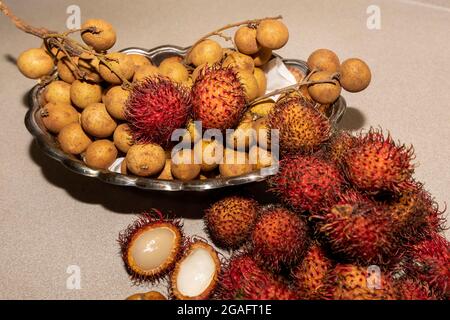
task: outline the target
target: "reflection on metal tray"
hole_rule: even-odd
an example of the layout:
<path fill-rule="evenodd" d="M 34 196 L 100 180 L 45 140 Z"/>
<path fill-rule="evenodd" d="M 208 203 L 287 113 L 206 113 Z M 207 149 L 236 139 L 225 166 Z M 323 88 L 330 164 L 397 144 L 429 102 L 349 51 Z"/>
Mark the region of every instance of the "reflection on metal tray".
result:
<path fill-rule="evenodd" d="M 276 168 L 265 170 L 263 173 L 259 170 L 243 175 L 236 177 L 207 179 L 190 181 L 186 182 L 174 180 L 160 180 L 152 178 L 124 175 L 106 170 L 99 170 L 90 168 L 77 158 L 61 150 L 55 137 L 47 131 L 43 124 L 39 115 L 39 111 L 42 105 L 40 94 L 44 87 L 37 85 L 31 90 L 31 108 L 27 113 L 25 119 L 25 124 L 30 133 L 34 136 L 43 152 L 62 163 L 66 167 L 70 170 L 79 174 L 97 178 L 107 183 L 124 186 L 131 186 L 143 189 L 171 191 L 201 191 L 229 186 L 235 186 L 264 180 L 270 175 L 276 173 Z M 121 52 L 145 55 L 157 66 L 165 58 L 176 55 L 184 55 L 189 48 L 183 48 L 176 46 L 167 45 L 148 50 L 137 48 L 127 48 Z M 335 125 L 339 122 L 346 110 L 346 102 L 341 96 L 336 103 L 331 107 L 330 121 Z M 307 67 L 304 61 L 293 59 L 283 59 L 283 62 L 288 66 L 296 67 L 306 74 L 307 72 Z"/>

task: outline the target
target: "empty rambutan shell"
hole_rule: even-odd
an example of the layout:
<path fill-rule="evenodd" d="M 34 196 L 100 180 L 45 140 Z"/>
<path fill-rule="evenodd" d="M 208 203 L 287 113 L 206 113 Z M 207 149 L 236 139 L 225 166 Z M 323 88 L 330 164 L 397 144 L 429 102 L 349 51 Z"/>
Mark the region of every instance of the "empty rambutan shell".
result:
<path fill-rule="evenodd" d="M 126 229 L 120 233 L 118 241 L 121 247 L 121 254 L 127 270 L 130 275 L 131 279 L 137 283 L 148 281 L 153 282 L 165 276 L 174 266 L 180 256 L 183 243 L 183 238 L 182 225 L 179 219 L 166 219 L 157 211 L 158 215 L 146 213 L 139 216 L 139 218 Z"/>
<path fill-rule="evenodd" d="M 211 245 L 202 240 L 194 240 L 185 247 L 183 256 L 177 263 L 171 276 L 171 291 L 172 295 L 175 299 L 186 300 L 201 300 L 208 299 L 213 293 L 217 286 L 221 268 L 221 264 L 217 252 Z"/>
<path fill-rule="evenodd" d="M 163 76 L 153 76 L 135 84 L 126 103 L 125 116 L 130 128 L 134 141 L 141 143 L 155 143 L 164 146 L 170 144 L 172 134 L 175 129 L 184 128 L 187 122 L 191 107 L 191 103 L 189 90 L 185 87 Z"/>

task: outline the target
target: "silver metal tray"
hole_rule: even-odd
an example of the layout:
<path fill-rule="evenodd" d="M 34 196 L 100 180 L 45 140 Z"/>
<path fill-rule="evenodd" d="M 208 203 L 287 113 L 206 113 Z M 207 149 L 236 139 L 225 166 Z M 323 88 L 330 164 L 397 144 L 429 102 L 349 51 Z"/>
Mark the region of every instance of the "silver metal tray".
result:
<path fill-rule="evenodd" d="M 207 180 L 195 180 L 186 182 L 174 180 L 160 180 L 152 178 L 124 175 L 106 170 L 99 170 L 90 168 L 81 161 L 72 155 L 66 153 L 61 150 L 56 138 L 52 134 L 48 133 L 39 116 L 39 111 L 42 106 L 41 93 L 44 87 L 39 84 L 32 88 L 30 95 L 31 107 L 25 118 L 25 124 L 30 133 L 33 135 L 42 151 L 49 156 L 62 163 L 65 167 L 74 172 L 82 175 L 99 179 L 107 183 L 124 186 L 131 186 L 143 189 L 153 190 L 174 191 L 201 191 L 256 182 L 265 180 L 268 176 L 276 173 L 276 168 L 262 171 L 258 170 L 238 177 L 206 179 Z M 128 48 L 121 51 L 130 54 L 139 54 L 147 56 L 153 63 L 157 65 L 163 60 L 168 57 L 176 55 L 181 56 L 185 55 L 189 48 L 185 48 L 169 45 L 165 45 L 148 50 L 137 48 Z M 330 120 L 334 126 L 339 122 L 346 110 L 346 103 L 343 97 L 340 97 L 336 103 L 332 106 Z M 305 61 L 294 59 L 283 59 L 284 63 L 288 66 L 296 67 L 306 74 L 308 70 Z"/>

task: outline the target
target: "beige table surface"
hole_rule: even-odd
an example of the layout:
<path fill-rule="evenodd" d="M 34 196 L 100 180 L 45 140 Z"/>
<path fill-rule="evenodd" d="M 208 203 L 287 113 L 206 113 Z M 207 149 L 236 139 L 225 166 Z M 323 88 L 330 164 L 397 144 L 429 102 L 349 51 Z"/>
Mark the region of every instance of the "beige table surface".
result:
<path fill-rule="evenodd" d="M 388 128 L 395 138 L 414 145 L 417 157 L 416 177 L 425 183 L 441 205 L 450 200 L 450 41 L 450 0 L 418 1 L 328 1 L 320 0 L 300 1 L 232 0 L 222 1 L 198 0 L 176 1 L 158 0 L 140 1 L 72 0 L 54 1 L 8 0 L 13 10 L 31 24 L 63 31 L 67 19 L 66 8 L 73 4 L 80 5 L 82 18 L 99 17 L 112 22 L 118 31 L 117 49 L 132 46 L 149 48 L 164 44 L 190 45 L 201 35 L 228 23 L 245 19 L 282 14 L 290 32 L 290 42 L 279 53 L 285 57 L 306 58 L 312 50 L 322 47 L 334 49 L 342 59 L 354 56 L 363 57 L 372 68 L 373 81 L 369 89 L 359 94 L 344 93 L 350 107 L 343 121 L 343 127 L 355 129 L 372 125 Z M 15 29 L 5 17 L 0 16 L 0 135 L 1 139 L 0 178 L 0 299 L 121 299 L 142 289 L 131 285 L 118 254 L 117 233 L 135 219 L 133 213 L 153 207 L 171 211 L 184 218 L 187 234 L 202 234 L 202 209 L 214 199 L 234 191 L 257 195 L 267 201 L 262 184 L 242 189 L 199 194 L 164 194 L 111 186 L 92 179 L 75 175 L 41 153 L 24 126 L 23 119 L 27 110 L 26 93 L 36 83 L 21 76 L 11 61 L 27 48 L 41 45 L 38 40 Z M 381 8 L 381 30 L 370 30 L 366 27 L 367 7 L 375 3 Z M 70 290 L 66 288 L 67 267 L 75 264 L 81 269 L 81 290 Z"/>

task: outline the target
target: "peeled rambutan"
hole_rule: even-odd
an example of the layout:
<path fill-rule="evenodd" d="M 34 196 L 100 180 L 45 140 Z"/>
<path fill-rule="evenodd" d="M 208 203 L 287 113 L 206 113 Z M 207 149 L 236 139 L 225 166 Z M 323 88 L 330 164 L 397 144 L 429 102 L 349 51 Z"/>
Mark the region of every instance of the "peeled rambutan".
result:
<path fill-rule="evenodd" d="M 236 196 L 232 196 L 223 199 L 215 203 L 205 212 L 204 221 L 208 231 L 214 243 L 223 248 L 230 249 L 235 249 L 242 245 L 248 238 L 254 227 L 258 212 L 258 203 L 251 199 Z"/>
<path fill-rule="evenodd" d="M 407 279 L 402 279 L 395 281 L 395 286 L 399 296 L 399 299 L 404 300 L 438 300 L 442 298 L 436 295 L 426 282 L 422 282 L 411 278 L 405 278 Z"/>
<path fill-rule="evenodd" d="M 329 299 L 340 300 L 394 300 L 398 297 L 390 275 L 381 271 L 377 274 L 374 269 L 348 264 L 339 264 L 327 275 L 326 286 L 327 296 Z"/>
<path fill-rule="evenodd" d="M 408 147 L 396 144 L 390 136 L 384 137 L 383 132 L 371 128 L 368 133 L 360 136 L 356 146 L 345 153 L 344 161 L 344 166 L 347 177 L 353 185 L 362 190 L 372 193 L 383 191 L 399 192 L 408 188 L 411 184 L 411 176 L 414 171 L 414 166 L 410 163 L 414 156 L 412 147 Z"/>
<path fill-rule="evenodd" d="M 191 108 L 190 94 L 187 88 L 172 81 L 168 78 L 160 76 L 153 76 L 135 84 L 126 103 L 125 114 L 126 119 L 129 123 L 133 138 L 136 142 L 143 143 L 155 143 L 166 147 L 170 142 L 172 133 L 176 129 L 185 127 Z"/>
<path fill-rule="evenodd" d="M 268 120 L 270 129 L 278 130 L 278 134 L 281 153 L 287 153 L 310 152 L 318 149 L 320 145 L 329 138 L 331 130 L 331 125 L 329 121 L 324 115 L 314 108 L 314 105 L 300 95 L 296 95 L 287 97 L 278 101 L 272 111 L 270 112 Z"/>
<path fill-rule="evenodd" d="M 160 279 L 173 269 L 174 265 L 181 256 L 184 239 L 181 220 L 164 218 L 159 211 L 155 210 L 151 213 L 145 213 L 139 216 L 139 218 L 131 224 L 123 231 L 119 235 L 118 241 L 121 247 L 121 254 L 126 268 L 132 280 L 138 284 L 145 281 L 153 282 Z"/>
<path fill-rule="evenodd" d="M 296 285 L 305 297 L 309 299 L 318 299 L 322 298 L 324 286 L 324 282 L 328 273 L 333 266 L 333 262 L 326 255 L 323 249 L 316 243 L 310 246 L 303 259 L 298 266 L 293 269 L 292 276 Z"/>
<path fill-rule="evenodd" d="M 450 299 L 450 243 L 443 237 L 440 234 L 434 233 L 428 239 L 409 246 L 406 252 L 404 253 L 403 266 L 408 274 L 417 279 L 426 282 L 434 290 L 439 294 L 441 294 Z"/>
<path fill-rule="evenodd" d="M 244 88 L 239 79 L 237 72 L 229 67 L 222 67 L 218 64 L 211 66 L 207 66 L 200 71 L 192 88 L 192 102 L 194 115 L 194 119 L 201 121 L 203 128 L 224 130 L 236 126 L 244 110 L 246 104 Z"/>
<path fill-rule="evenodd" d="M 372 203 L 362 203 L 333 206 L 329 212 L 324 215 L 319 228 L 320 232 L 324 235 L 333 251 L 333 252 L 353 261 L 358 261 L 364 263 L 384 264 L 389 257 L 395 252 L 397 245 L 393 236 L 393 226 L 386 212 Z"/>
<path fill-rule="evenodd" d="M 268 179 L 272 189 L 283 201 L 295 209 L 302 211 L 311 211 L 315 212 L 328 207 L 335 202 L 336 198 L 341 192 L 344 180 L 336 165 L 328 161 L 319 158 L 313 155 L 296 155 L 298 156 L 287 157 L 280 161 L 280 168 L 278 174 Z"/>
<path fill-rule="evenodd" d="M 261 265 L 273 271 L 278 271 L 284 266 L 290 267 L 297 262 L 302 255 L 306 247 L 308 240 L 306 224 L 300 216 L 282 207 L 270 206 L 266 206 L 261 212 L 251 236 L 251 242 L 256 261 Z"/>
<path fill-rule="evenodd" d="M 226 300 L 282 300 L 297 299 L 297 294 L 291 289 L 283 281 L 267 271 L 259 267 L 251 255 L 251 253 L 239 253 L 232 256 L 228 261 L 222 273 L 219 281 L 220 285 L 218 292 L 218 298 Z"/>

